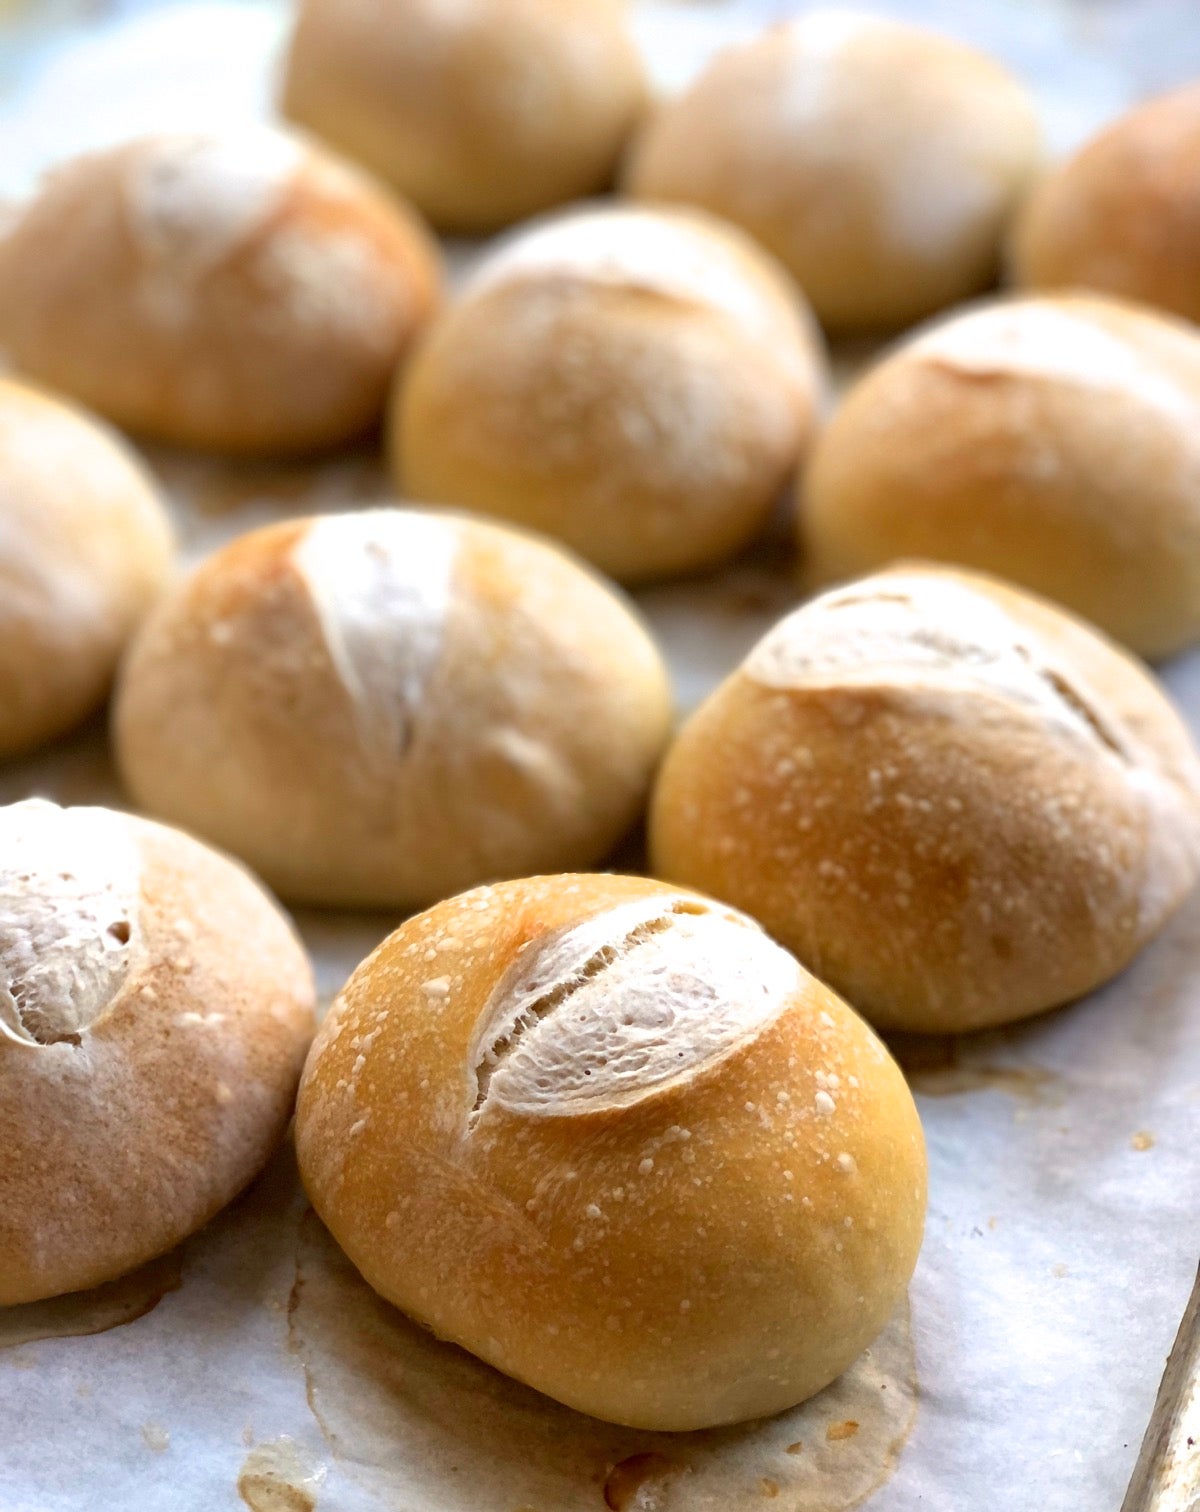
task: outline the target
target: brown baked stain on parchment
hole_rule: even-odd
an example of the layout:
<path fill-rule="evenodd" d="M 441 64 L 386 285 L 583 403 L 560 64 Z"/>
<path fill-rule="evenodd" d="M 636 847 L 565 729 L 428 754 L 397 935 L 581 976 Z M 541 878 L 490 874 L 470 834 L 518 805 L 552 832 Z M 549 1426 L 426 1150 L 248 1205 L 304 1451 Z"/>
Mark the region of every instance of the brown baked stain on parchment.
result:
<path fill-rule="evenodd" d="M 679 1471 L 681 1467 L 677 1461 L 654 1451 L 632 1455 L 614 1465 L 606 1476 L 603 1488 L 604 1504 L 613 1512 L 628 1512 L 654 1484 Z"/>
<path fill-rule="evenodd" d="M 1060 1078 L 1052 1070 L 1033 1064 L 1007 1064 L 995 1058 L 1003 1054 L 1009 1042 L 1003 1030 L 957 1036 L 947 1035 L 890 1034 L 885 1037 L 889 1050 L 898 1063 L 913 1091 L 928 1096 L 948 1096 L 987 1090 L 998 1090 L 1024 1102 L 1055 1105 L 1061 1101 Z"/>
<path fill-rule="evenodd" d="M 575 1413 L 526 1388 L 419 1328 L 369 1289 L 310 1210 L 298 1230 L 295 1282 L 289 1308 L 289 1348 L 304 1368 L 309 1404 L 333 1455 L 347 1474 L 390 1505 L 402 1504 L 407 1512 L 637 1512 L 686 1512 L 772 1503 L 777 1512 L 846 1512 L 861 1505 L 891 1474 L 916 1417 L 917 1397 L 912 1340 L 906 1305 L 867 1353 L 839 1380 L 810 1402 L 772 1419 L 697 1433 L 667 1434 L 624 1429 Z M 852 1436 L 838 1425 L 858 1424 Z"/>
<path fill-rule="evenodd" d="M 325 1478 L 327 1468 L 309 1451 L 285 1435 L 254 1447 L 246 1457 L 238 1477 L 237 1488 L 242 1501 L 254 1512 L 313 1512 L 317 1506 L 319 1489 Z"/>
<path fill-rule="evenodd" d="M 183 1250 L 178 1248 L 127 1275 L 91 1290 L 24 1305 L 0 1308 L 0 1351 L 41 1340 L 96 1335 L 135 1321 L 149 1314 L 167 1294 L 182 1286 Z"/>

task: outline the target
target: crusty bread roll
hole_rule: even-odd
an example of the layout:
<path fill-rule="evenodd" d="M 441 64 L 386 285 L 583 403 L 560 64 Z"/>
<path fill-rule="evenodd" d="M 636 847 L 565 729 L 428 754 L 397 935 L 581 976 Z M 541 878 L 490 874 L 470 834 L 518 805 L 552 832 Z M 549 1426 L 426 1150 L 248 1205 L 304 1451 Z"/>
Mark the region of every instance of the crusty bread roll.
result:
<path fill-rule="evenodd" d="M 671 702 L 662 659 L 634 612 L 606 586 L 558 550 L 518 533 L 443 513 L 384 509 L 279 524 L 240 538 L 209 560 L 150 618 L 124 664 L 115 704 L 115 740 L 122 773 L 140 805 L 239 854 L 286 897 L 318 903 L 406 908 L 424 905 L 480 880 L 602 859 L 640 815 L 651 774 L 669 734 Z"/>
<path fill-rule="evenodd" d="M 1148 658 L 1165 657 L 1200 638 L 1200 336 L 1185 325 L 1116 301 L 1086 296 L 999 301 L 944 320 L 900 347 L 858 382 L 823 435 L 800 487 L 798 526 L 809 576 L 817 582 L 846 578 L 906 556 L 958 563 L 995 573 L 1060 601 Z"/>
<path fill-rule="evenodd" d="M 173 558 L 172 534 L 153 482 L 133 452 L 105 427 L 58 400 L 14 382 L 0 379 L 0 758 L 34 746 L 72 727 L 100 703 L 107 692 L 119 654 L 143 615 L 167 585 Z"/>
<path fill-rule="evenodd" d="M 637 198 L 698 204 L 742 226 L 791 269 L 826 327 L 843 333 L 902 326 L 985 287 L 996 275 L 1002 232 L 1040 162 L 1040 131 L 1028 92 L 996 62 L 948 38 L 884 18 L 820 10 L 722 53 L 692 87 L 653 118 L 635 147 L 627 183 Z"/>
<path fill-rule="evenodd" d="M 31 801 L 0 809 L 0 1142 L 0 1306 L 32 1301 L 106 1282 L 171 1248 L 205 1223 L 257 1173 L 284 1132 L 313 1025 L 314 991 L 303 950 L 274 903 L 241 868 L 176 831 L 116 812 Z"/>
<path fill-rule="evenodd" d="M 505 883 L 446 901 L 402 926 L 355 973 L 318 1034 L 304 1072 L 295 1127 L 301 1172 L 313 1205 L 369 1283 L 421 1322 L 552 1397 L 600 1418 L 650 1429 L 691 1429 L 774 1413 L 815 1393 L 844 1370 L 880 1330 L 902 1296 L 919 1251 L 925 1204 L 925 1156 L 918 1114 L 899 1070 L 864 1022 L 741 914 L 642 878 L 559 875 Z"/>
<path fill-rule="evenodd" d="M 1042 601 L 988 579 L 945 570 L 907 567 L 865 579 L 824 595 L 781 621 L 688 723 L 665 761 L 652 808 L 651 851 L 655 871 L 743 908 L 880 1027 L 959 1032 L 1018 1019 L 1085 994 L 1125 967 L 1193 887 L 1200 861 L 1200 767 L 1185 728 L 1157 684 L 1141 667 L 1087 627 Z"/>
<path fill-rule="evenodd" d="M 484 264 L 459 301 L 433 326 L 397 389 L 393 412 L 393 453 L 401 489 L 411 497 L 459 504 L 519 522 L 561 538 L 602 569 L 628 582 L 711 566 L 734 551 L 759 529 L 813 432 L 824 368 L 811 324 L 784 275 L 742 235 L 699 214 L 589 207 L 519 232 Z"/>
<path fill-rule="evenodd" d="M 0 239 L 0 345 L 22 371 L 71 395 L 122 426 L 164 441 L 234 453 L 303 452 L 350 439 L 379 421 L 394 368 L 435 303 L 439 279 L 436 250 L 415 217 L 355 170 L 279 132 L 245 127 L 220 136 L 168 135 L 145 138 L 73 160 L 54 171 Z"/>
<path fill-rule="evenodd" d="M 1200 321 L 1200 125 L 1200 82 L 1146 103 L 1116 121 L 1041 182 L 1018 221 L 1013 248 L 1013 270 L 1018 283 L 1039 288 L 1083 286 L 1127 297 Z"/>
<path fill-rule="evenodd" d="M 402 0 L 302 0 L 285 76 L 283 111 L 392 183 L 444 230 L 475 233 L 490 231 L 558 203 L 600 191 L 609 182 L 626 139 L 640 116 L 645 96 L 644 73 L 619 0 Z"/>

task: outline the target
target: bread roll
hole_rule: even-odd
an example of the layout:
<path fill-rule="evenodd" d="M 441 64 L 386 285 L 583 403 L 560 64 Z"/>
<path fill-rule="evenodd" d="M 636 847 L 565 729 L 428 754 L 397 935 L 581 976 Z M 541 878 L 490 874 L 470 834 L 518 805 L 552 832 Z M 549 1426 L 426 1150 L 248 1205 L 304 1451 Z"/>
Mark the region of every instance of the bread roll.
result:
<path fill-rule="evenodd" d="M 348 440 L 378 422 L 397 362 L 432 309 L 438 288 L 437 254 L 416 217 L 355 171 L 279 132 L 247 127 L 221 136 L 173 135 L 149 137 L 73 160 L 52 173 L 0 241 L 0 344 L 22 371 L 88 404 L 121 426 L 164 441 L 234 453 L 301 452 Z"/>
<path fill-rule="evenodd" d="M 599 191 L 609 183 L 624 143 L 642 111 L 645 90 L 642 67 L 619 0 L 400 0 L 302 0 L 285 76 L 283 111 L 394 185 L 445 231 L 484 233 L 559 203 Z"/>
<path fill-rule="evenodd" d="M 1127 297 L 1200 321 L 1200 177 L 1200 86 L 1199 82 L 1152 101 L 1120 118 L 1042 181 L 1019 220 L 1014 245 L 1014 270 L 1018 283 L 1038 288 L 1082 286 Z"/>
<path fill-rule="evenodd" d="M 1200 767 L 1185 728 L 1151 676 L 1096 633 L 1048 604 L 987 578 L 910 566 L 862 580 L 817 599 L 781 621 L 686 725 L 664 764 L 652 809 L 651 850 L 655 871 L 741 907 L 881 1028 L 955 1032 L 1002 1024 L 1081 996 L 1121 970 L 1160 928 L 1194 884 L 1200 859 Z"/>
<path fill-rule="evenodd" d="M 164 1252 L 202 1226 L 256 1174 L 284 1132 L 313 1023 L 314 991 L 304 952 L 277 907 L 241 868 L 176 831 L 113 811 L 31 801 L 0 809 L 0 1141 L 0 1306 L 33 1301 L 106 1282 Z"/>
<path fill-rule="evenodd" d="M 0 758 L 41 743 L 75 725 L 105 698 L 122 647 L 152 603 L 166 587 L 174 556 L 170 528 L 150 476 L 120 439 L 82 413 L 28 387 L 0 379 Z"/>
<path fill-rule="evenodd" d="M 810 577 L 819 582 L 847 578 L 908 555 L 956 563 L 995 573 L 1058 600 L 1148 658 L 1163 658 L 1200 637 L 1200 336 L 1185 326 L 1100 297 L 1067 297 L 996 302 L 939 323 L 898 349 L 857 384 L 824 434 L 801 486 L 799 529 Z"/>
<path fill-rule="evenodd" d="M 140 805 L 237 853 L 287 897 L 322 904 L 413 908 L 485 879 L 602 859 L 640 815 L 652 771 L 668 737 L 671 711 L 665 668 L 642 623 L 615 593 L 557 550 L 520 534 L 440 513 L 383 509 L 280 524 L 240 538 L 213 557 L 148 622 L 124 665 L 115 708 L 115 742 L 123 776 Z"/>
<path fill-rule="evenodd" d="M 722 53 L 693 86 L 653 118 L 635 148 L 627 185 L 637 198 L 698 204 L 743 227 L 790 268 L 827 328 L 844 333 L 902 326 L 988 286 L 997 272 L 1001 236 L 1040 159 L 1040 134 L 1035 108 L 1026 90 L 994 61 L 946 37 L 889 20 L 839 11 L 818 11 Z"/>
<path fill-rule="evenodd" d="M 808 318 L 782 274 L 741 235 L 697 214 L 604 208 L 571 213 L 517 234 L 487 262 L 458 302 L 435 324 L 397 390 L 393 410 L 393 453 L 399 483 L 408 496 L 461 504 L 558 536 L 608 573 L 631 582 L 710 566 L 731 554 L 758 530 L 813 433 L 823 368 Z"/>
<path fill-rule="evenodd" d="M 295 1125 L 301 1172 L 314 1207 L 372 1286 L 427 1326 L 557 1400 L 606 1420 L 652 1429 L 692 1429 L 775 1413 L 815 1393 L 845 1369 L 882 1328 L 903 1293 L 919 1252 L 925 1202 L 925 1155 L 918 1115 L 900 1072 L 866 1024 L 743 916 L 696 896 L 626 876 L 556 876 L 499 884 L 448 901 L 403 925 L 355 973 L 321 1029 L 305 1068 Z"/>

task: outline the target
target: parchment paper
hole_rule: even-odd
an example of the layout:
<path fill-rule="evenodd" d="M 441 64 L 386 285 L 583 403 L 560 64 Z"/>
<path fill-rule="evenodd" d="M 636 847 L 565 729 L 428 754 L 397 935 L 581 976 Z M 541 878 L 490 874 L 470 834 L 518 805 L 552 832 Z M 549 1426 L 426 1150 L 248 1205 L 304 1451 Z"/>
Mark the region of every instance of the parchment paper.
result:
<path fill-rule="evenodd" d="M 878 1512 L 1116 1512 L 1200 1252 L 1200 897 L 1120 980 L 1095 997 L 1018 1029 L 958 1040 L 896 1042 L 919 1099 L 931 1153 L 931 1204 L 926 1242 L 908 1304 L 865 1358 L 816 1401 L 777 1420 L 712 1434 L 657 1436 L 612 1429 L 561 1409 L 414 1329 L 359 1281 L 303 1202 L 289 1148 L 211 1228 L 140 1274 L 88 1295 L 0 1313 L 0 1512 L 218 1512 L 248 1505 L 260 1512 L 716 1512 L 843 1512 L 866 1501 Z M 265 114 L 284 15 L 272 4 L 185 5 L 60 42 L 22 70 L 22 87 L 0 103 L 0 194 L 20 194 L 38 167 L 64 152 L 162 124 L 201 124 Z M 1056 146 L 1065 148 L 1138 95 L 1200 73 L 1200 27 L 1192 3 L 914 4 L 875 7 L 925 19 L 1001 52 L 1040 89 Z M 386 481 L 369 450 L 316 467 L 230 467 L 155 450 L 149 457 L 171 494 L 187 559 L 269 519 L 386 498 Z M 798 596 L 783 526 L 721 576 L 638 595 L 670 655 L 682 708 L 691 707 Z M 711 3 L 642 6 L 638 22 L 662 81 L 677 84 L 722 40 L 797 6 Z M 68 801 L 121 802 L 100 720 L 33 761 L 0 767 L 0 802 L 40 793 Z M 307 913 L 298 919 L 316 966 L 324 1003 L 398 918 Z M 1200 730 L 1200 653 L 1166 668 L 1168 683 Z M 847 373 L 863 361 L 863 350 L 836 355 Z"/>

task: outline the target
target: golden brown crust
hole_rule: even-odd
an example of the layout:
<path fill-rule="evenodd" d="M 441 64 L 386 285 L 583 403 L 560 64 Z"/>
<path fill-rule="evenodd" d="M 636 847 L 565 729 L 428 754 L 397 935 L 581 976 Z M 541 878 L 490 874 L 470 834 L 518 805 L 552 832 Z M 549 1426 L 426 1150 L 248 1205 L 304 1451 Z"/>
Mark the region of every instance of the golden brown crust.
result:
<path fill-rule="evenodd" d="M 124 777 L 141 803 L 240 854 L 286 896 L 327 903 L 414 907 L 488 877 L 601 859 L 636 819 L 670 727 L 670 697 L 662 661 L 641 623 L 607 586 L 553 548 L 511 531 L 442 513 L 384 510 L 274 526 L 242 538 L 205 563 L 148 624 L 125 664 L 115 708 L 115 740 Z M 394 594 L 373 607 L 356 576 L 374 560 L 388 563 L 381 580 Z M 346 663 L 340 640 L 357 625 L 362 644 Z M 324 531 L 312 566 L 302 560 L 314 529 Z"/>
<path fill-rule="evenodd" d="M 416 216 L 364 177 L 325 154 L 261 129 L 243 135 L 148 137 L 68 162 L 53 173 L 0 242 L 0 340 L 21 370 L 78 399 L 130 430 L 173 443 L 230 452 L 306 452 L 352 438 L 377 423 L 395 367 L 438 300 L 439 278 L 437 251 Z"/>
<path fill-rule="evenodd" d="M 1117 120 L 1041 181 L 1019 219 L 1013 241 L 1012 262 L 1016 282 L 1033 288 L 1086 287 L 1150 304 L 1200 322 L 1200 282 L 1195 275 L 1200 254 L 1200 85 L 1194 84 L 1146 103 Z"/>
<path fill-rule="evenodd" d="M 296 1146 L 313 1204 L 372 1285 L 422 1321 L 508 1372 L 584 1412 L 640 1426 L 683 1429 L 774 1412 L 820 1389 L 870 1343 L 904 1289 L 919 1247 L 924 1205 L 924 1150 L 916 1112 L 898 1069 L 859 1019 L 746 922 L 723 924 L 725 909 L 641 878 L 568 876 L 515 881 L 455 898 L 406 923 L 359 969 L 330 1014 L 307 1064 L 299 1103 Z M 782 962 L 788 985 L 751 1033 L 671 1079 L 639 1092 L 636 1072 L 623 1096 L 555 1110 L 552 1071 L 546 1110 L 521 1112 L 492 1095 L 473 1123 L 475 1045 L 493 996 L 530 957 L 540 962 L 566 931 L 606 930 L 612 910 L 657 910 L 666 921 L 728 929 L 745 942 L 745 994 L 759 993 Z M 639 975 L 627 940 L 600 952 L 594 969 L 624 975 L 586 1034 L 616 1034 L 647 1006 L 690 991 L 686 975 Z M 686 1058 L 703 1024 L 683 1011 L 660 1048 Z M 540 1022 L 585 1052 L 591 1042 L 552 1016 Z"/>
<path fill-rule="evenodd" d="M 1170 655 L 1200 636 L 1200 337 L 1181 324 L 1102 297 L 1066 296 L 997 301 L 943 321 L 904 343 L 855 385 L 822 437 L 799 489 L 798 525 L 808 573 L 816 583 L 847 578 L 905 556 L 953 562 L 1010 579 L 1062 603 L 1149 658 Z"/>
<path fill-rule="evenodd" d="M 629 583 L 707 568 L 727 558 L 758 531 L 815 433 L 824 363 L 808 317 L 781 272 L 740 235 L 697 213 L 608 209 L 577 212 L 520 232 L 485 265 L 476 282 L 432 328 L 397 388 L 392 409 L 393 466 L 407 496 L 460 505 L 517 522 L 563 540 L 607 573 Z"/>
<path fill-rule="evenodd" d="M 1186 730 L 1151 677 L 1109 643 L 1052 607 L 988 579 L 930 567 L 880 574 L 836 591 L 793 616 L 767 638 L 797 658 L 817 644 L 830 646 L 843 661 L 822 675 L 754 676 L 755 653 L 688 722 L 664 763 L 651 812 L 651 850 L 655 871 L 741 906 L 881 1027 L 955 1032 L 1005 1022 L 1080 996 L 1122 969 L 1179 905 L 1197 877 L 1200 770 Z"/>
<path fill-rule="evenodd" d="M 610 0 L 473 0 L 450 9 L 429 0 L 304 0 L 288 59 L 283 102 L 284 113 L 389 181 L 444 230 L 479 235 L 561 202 L 602 191 L 611 179 L 620 153 L 643 108 L 645 89 L 640 61 L 620 4 Z"/>
<path fill-rule="evenodd" d="M 84 413 L 22 384 L 0 379 L 0 758 L 32 747 L 70 728 L 95 708 L 107 693 L 121 650 L 147 610 L 167 587 L 174 557 L 171 531 L 153 481 L 137 457 L 116 435 Z"/>
<path fill-rule="evenodd" d="M 1029 93 L 996 62 L 946 37 L 881 18 L 824 11 L 768 30 L 751 43 L 725 50 L 691 88 L 652 118 L 633 150 L 626 184 L 637 199 L 697 204 L 743 227 L 790 269 L 827 329 L 848 332 L 897 328 L 987 287 L 997 272 L 1001 234 L 1037 168 L 1040 130 Z"/>
<path fill-rule="evenodd" d="M 7 1154 L 0 1179 L 0 1304 L 9 1305 L 98 1285 L 166 1251 L 203 1225 L 257 1173 L 284 1132 L 313 1023 L 314 989 L 304 952 L 284 916 L 256 882 L 233 862 L 181 834 L 144 820 L 113 816 L 126 830 L 141 865 L 129 972 L 104 1012 L 72 1042 L 28 1043 L 0 1030 L 0 1136 Z"/>

